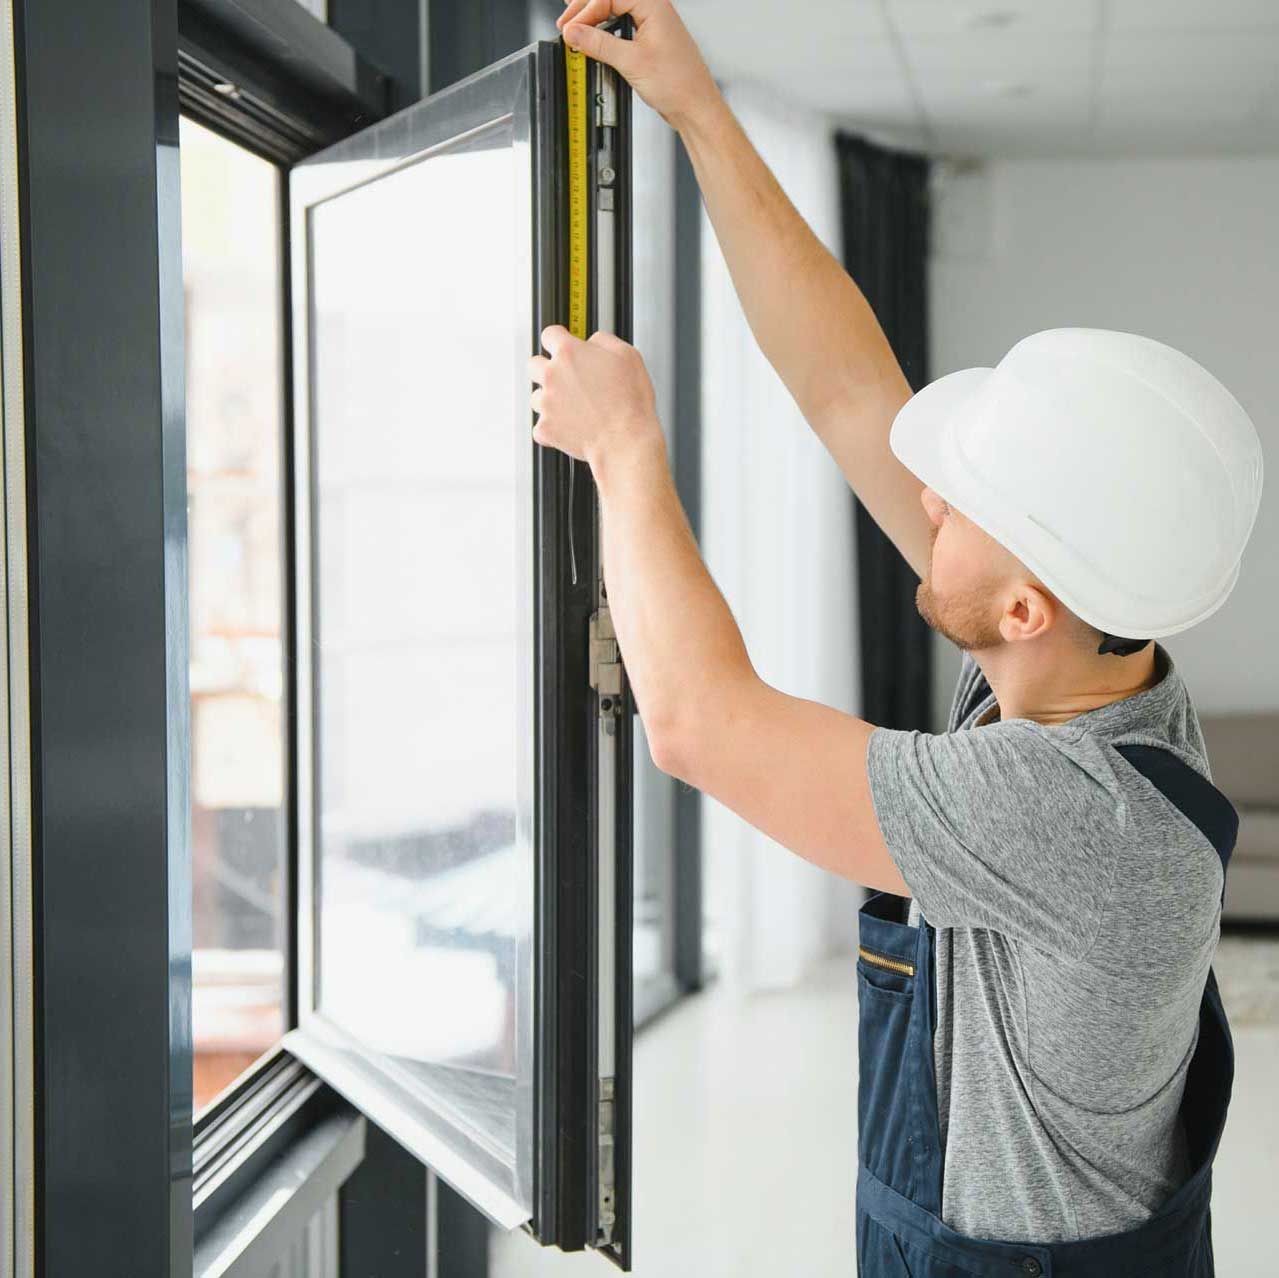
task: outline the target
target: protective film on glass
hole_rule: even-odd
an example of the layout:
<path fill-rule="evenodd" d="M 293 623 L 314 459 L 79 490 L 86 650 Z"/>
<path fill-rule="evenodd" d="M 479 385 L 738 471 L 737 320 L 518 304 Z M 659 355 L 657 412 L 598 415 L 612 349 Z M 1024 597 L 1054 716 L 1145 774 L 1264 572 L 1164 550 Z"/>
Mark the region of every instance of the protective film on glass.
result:
<path fill-rule="evenodd" d="M 310 209 L 313 477 L 312 661 L 315 692 L 315 946 L 318 1011 L 437 1119 L 437 1126 L 511 1171 L 507 1192 L 526 1196 L 515 1169 L 531 1096 L 532 768 L 532 485 L 526 364 L 530 342 L 529 159 L 507 118 Z"/>

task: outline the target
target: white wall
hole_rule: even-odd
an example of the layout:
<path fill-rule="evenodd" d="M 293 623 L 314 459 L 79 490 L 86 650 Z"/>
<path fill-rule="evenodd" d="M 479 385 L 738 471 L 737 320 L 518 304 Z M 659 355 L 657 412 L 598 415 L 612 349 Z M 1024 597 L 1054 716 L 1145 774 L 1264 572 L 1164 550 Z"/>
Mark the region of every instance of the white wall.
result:
<path fill-rule="evenodd" d="M 1151 159 L 996 161 L 962 172 L 940 167 L 936 183 L 931 288 L 932 376 L 969 366 L 991 366 L 1020 337 L 1043 328 L 1080 325 L 1130 330 L 1167 342 L 1199 360 L 1235 394 L 1258 426 L 1271 477 L 1236 590 L 1218 615 L 1166 644 L 1186 677 L 1199 712 L 1279 707 L 1279 368 L 1279 156 L 1197 157 Z M 948 702 L 958 658 L 947 642 L 939 639 L 937 710 Z"/>

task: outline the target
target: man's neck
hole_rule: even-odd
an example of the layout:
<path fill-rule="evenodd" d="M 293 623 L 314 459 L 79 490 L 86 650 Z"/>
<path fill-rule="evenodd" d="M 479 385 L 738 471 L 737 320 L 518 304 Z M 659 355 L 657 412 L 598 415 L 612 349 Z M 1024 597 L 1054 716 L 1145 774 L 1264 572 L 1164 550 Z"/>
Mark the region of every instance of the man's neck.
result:
<path fill-rule="evenodd" d="M 1148 689 L 1158 681 L 1154 643 L 1140 652 L 1127 657 L 1081 653 L 1072 648 L 1049 654 L 1034 651 L 1031 644 L 1009 644 L 996 649 L 975 650 L 972 654 L 997 698 L 1000 719 L 1023 718 L 1046 724 L 1060 724 L 1092 710 Z"/>

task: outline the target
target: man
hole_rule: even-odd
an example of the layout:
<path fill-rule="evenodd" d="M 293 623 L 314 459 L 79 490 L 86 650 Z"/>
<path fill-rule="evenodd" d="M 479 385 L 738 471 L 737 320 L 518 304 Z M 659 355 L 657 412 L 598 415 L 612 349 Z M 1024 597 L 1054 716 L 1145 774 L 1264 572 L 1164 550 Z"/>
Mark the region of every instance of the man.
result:
<path fill-rule="evenodd" d="M 600 495 L 609 601 L 629 679 L 657 766 L 709 793 L 793 852 L 876 890 L 861 915 L 857 1256 L 862 1275 L 1210 1275 L 1209 1172 L 1229 1098 L 1230 1040 L 1211 971 L 1235 814 L 1210 782 L 1200 729 L 1184 683 L 1157 639 L 1208 617 L 1229 595 L 1258 508 L 1262 466 L 1256 432 L 1242 408 L 1212 376 L 1178 351 L 1133 335 L 1081 329 L 1038 333 L 1015 346 L 995 369 L 962 370 L 913 395 L 860 291 L 799 217 L 733 118 L 669 0 L 570 0 L 560 21 L 566 41 L 614 67 L 681 134 L 748 320 L 759 344 L 866 506 L 919 576 L 919 611 L 966 652 L 947 734 L 891 731 L 770 687 L 756 676 L 733 617 L 702 564 L 672 484 L 650 384 L 637 351 L 606 333 L 582 342 L 551 325 L 530 365 L 536 440 L 590 463 Z M 636 22 L 633 42 L 596 30 L 597 22 L 624 11 Z"/>

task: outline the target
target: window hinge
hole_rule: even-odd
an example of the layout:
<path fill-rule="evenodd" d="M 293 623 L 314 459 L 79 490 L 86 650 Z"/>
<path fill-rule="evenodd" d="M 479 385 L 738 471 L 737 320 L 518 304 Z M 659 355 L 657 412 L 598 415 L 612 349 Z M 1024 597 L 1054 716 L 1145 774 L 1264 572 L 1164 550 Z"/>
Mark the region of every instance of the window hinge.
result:
<path fill-rule="evenodd" d="M 616 1220 L 615 1181 L 615 1129 L 614 1078 L 610 1076 L 599 1079 L 598 1155 L 598 1229 L 596 1242 L 598 1246 L 607 1246 L 612 1242 L 613 1230 Z"/>
<path fill-rule="evenodd" d="M 598 85 L 595 96 L 595 122 L 602 127 L 615 127 L 618 122 L 617 106 L 618 102 L 616 82 L 612 71 L 604 67 L 600 67 Z"/>
<path fill-rule="evenodd" d="M 600 717 L 612 719 L 619 717 L 622 711 L 624 670 L 610 612 L 606 603 L 601 602 L 599 609 L 591 614 L 589 626 L 589 679 L 591 687 L 597 691 L 597 712 Z"/>
<path fill-rule="evenodd" d="M 614 186 L 617 176 L 614 152 L 614 130 L 617 125 L 617 92 L 613 73 L 604 67 L 599 67 L 599 87 L 596 94 L 596 122 L 599 127 L 600 143 L 596 160 L 597 207 L 600 211 L 611 212 L 615 210 L 615 199 Z"/>

